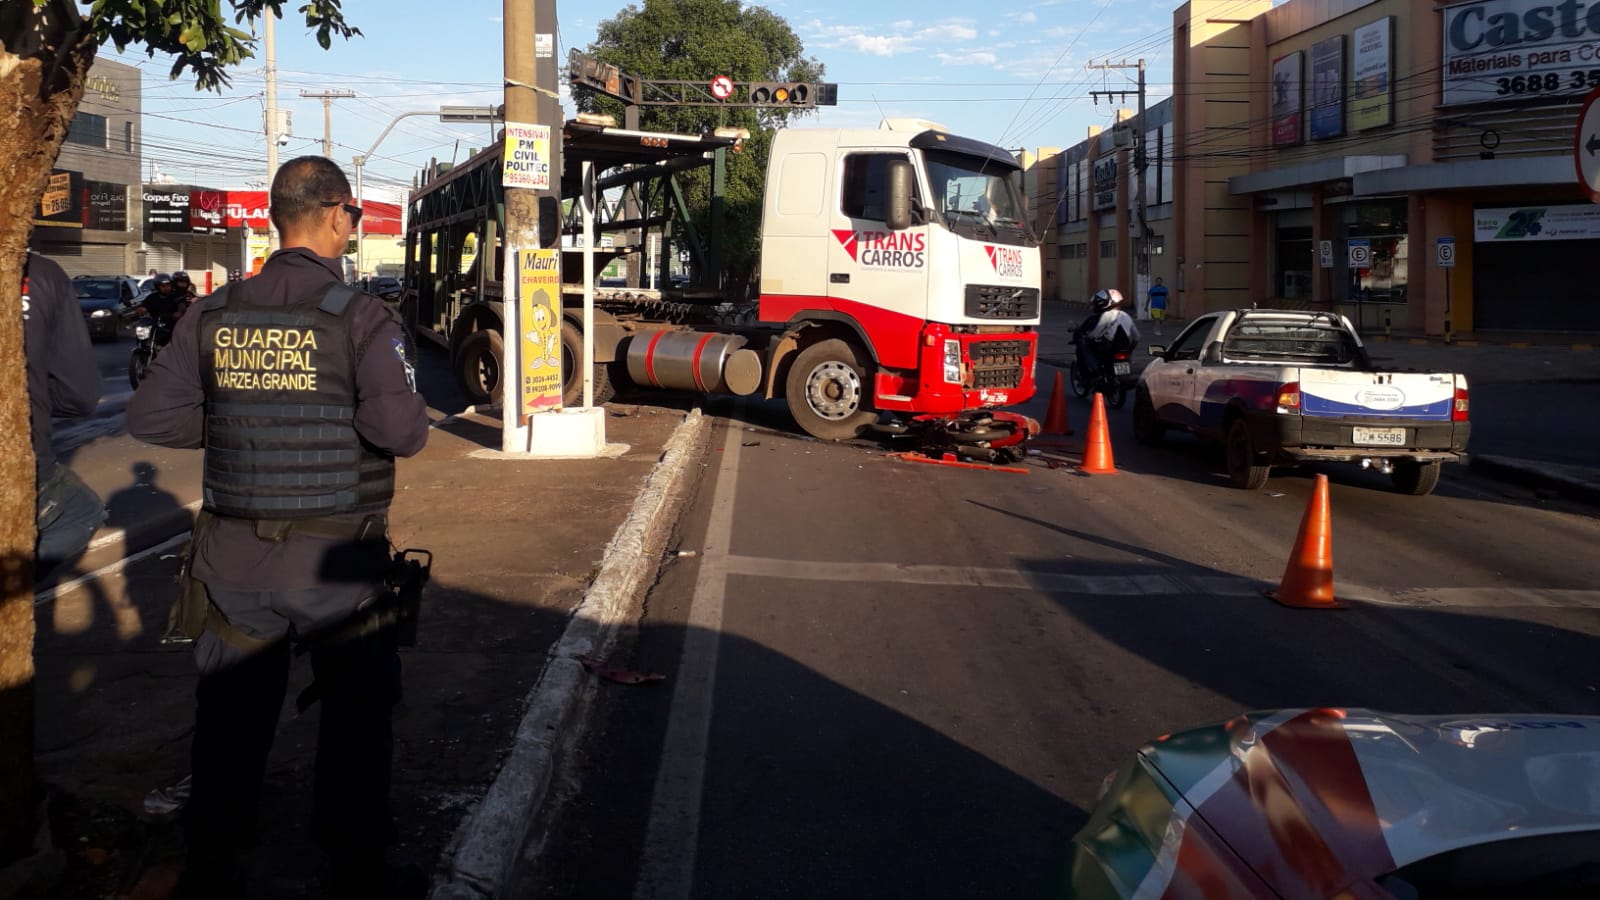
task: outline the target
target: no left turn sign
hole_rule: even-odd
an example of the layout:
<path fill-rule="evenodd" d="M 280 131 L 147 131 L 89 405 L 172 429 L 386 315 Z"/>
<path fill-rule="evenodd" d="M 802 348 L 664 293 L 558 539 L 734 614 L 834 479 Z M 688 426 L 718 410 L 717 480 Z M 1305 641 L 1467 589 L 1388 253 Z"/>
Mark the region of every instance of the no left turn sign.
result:
<path fill-rule="evenodd" d="M 723 75 L 717 75 L 710 83 L 710 90 L 713 96 L 719 100 L 726 100 L 732 95 L 734 86 L 733 82 L 729 76 Z"/>

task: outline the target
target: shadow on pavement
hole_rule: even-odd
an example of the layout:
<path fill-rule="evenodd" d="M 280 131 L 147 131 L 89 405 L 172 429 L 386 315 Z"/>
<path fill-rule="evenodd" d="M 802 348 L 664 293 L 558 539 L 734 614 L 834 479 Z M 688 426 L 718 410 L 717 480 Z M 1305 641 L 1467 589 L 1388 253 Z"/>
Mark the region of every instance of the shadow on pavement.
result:
<path fill-rule="evenodd" d="M 1225 699 L 1236 711 L 1326 706 L 1357 707 L 1424 714 L 1533 712 L 1600 715 L 1600 634 L 1577 631 L 1551 623 L 1540 612 L 1514 609 L 1466 611 L 1355 603 L 1347 610 L 1286 609 L 1257 594 L 1234 596 L 1188 595 L 1090 596 L 1052 591 L 1049 575 L 1062 571 L 1060 562 L 1042 561 L 1027 566 L 1040 588 L 1106 644 L 1096 652 L 1128 652 Z M 1149 564 L 1073 562 L 1072 574 L 1212 576 L 1231 577 L 1231 573 L 1202 566 L 1048 521 L 979 503 L 986 508 L 1081 541 L 1149 559 Z M 1169 723 L 1172 729 L 1207 723 L 1216 716 L 1199 711 L 1194 721 Z"/>
<path fill-rule="evenodd" d="M 695 898 L 900 896 L 905 897 L 1043 897 L 1061 881 L 1072 834 L 1087 821 L 1087 812 L 929 725 L 829 678 L 785 654 L 724 629 L 719 639 L 717 684 L 696 846 L 694 894 Z M 652 689 L 605 685 L 598 731 L 590 737 L 583 788 L 564 813 L 562 828 L 544 855 L 548 867 L 521 885 L 528 896 L 633 896 L 671 703 L 674 672 L 651 661 L 675 660 L 690 629 L 680 625 L 645 624 L 628 659 L 634 669 L 665 672 L 668 681 Z"/>

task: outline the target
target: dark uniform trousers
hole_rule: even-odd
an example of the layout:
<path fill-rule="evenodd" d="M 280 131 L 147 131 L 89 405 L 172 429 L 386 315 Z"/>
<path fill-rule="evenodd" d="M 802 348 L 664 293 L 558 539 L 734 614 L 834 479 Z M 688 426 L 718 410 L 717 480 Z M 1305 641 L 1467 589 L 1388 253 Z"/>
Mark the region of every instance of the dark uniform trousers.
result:
<path fill-rule="evenodd" d="M 200 674 L 192 752 L 192 799 L 185 814 L 192 876 L 230 878 L 241 851 L 252 846 L 268 759 L 287 686 L 292 642 L 308 643 L 320 710 L 312 820 L 314 836 L 338 866 L 377 863 L 395 835 L 388 804 L 392 748 L 392 712 L 400 697 L 400 664 L 393 628 L 369 629 L 349 628 L 361 595 L 359 585 L 345 584 L 294 591 L 254 592 L 208 589 L 210 600 L 232 628 L 258 644 L 209 628 L 197 639 L 194 651 Z"/>

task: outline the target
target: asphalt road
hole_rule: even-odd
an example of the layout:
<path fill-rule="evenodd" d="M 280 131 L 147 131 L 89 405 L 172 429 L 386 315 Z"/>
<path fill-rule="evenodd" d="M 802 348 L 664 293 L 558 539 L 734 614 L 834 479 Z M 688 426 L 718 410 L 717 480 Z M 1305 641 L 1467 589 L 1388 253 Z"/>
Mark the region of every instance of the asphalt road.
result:
<path fill-rule="evenodd" d="M 604 711 L 559 829 L 525 872 L 522 895 L 663 898 L 863 896 L 1036 897 L 1060 882 L 1068 843 L 1115 763 L 1155 735 L 1260 709 L 1331 705 L 1420 713 L 1537 711 L 1600 714 L 1600 524 L 1590 510 L 1563 507 L 1453 471 L 1433 497 L 1397 496 L 1377 474 L 1330 466 L 1336 583 L 1352 610 L 1286 610 L 1258 593 L 1279 578 L 1314 482 L 1306 473 L 1285 473 L 1256 494 L 1227 488 L 1216 453 L 1184 438 L 1158 449 L 1135 446 L 1124 413 L 1111 417 L 1119 475 L 1088 477 L 1034 459 L 1023 476 L 890 462 L 872 445 L 829 445 L 772 432 L 778 412 L 714 406 L 737 422 L 721 436 L 677 541 L 651 597 L 628 666 L 667 677 L 653 687 L 608 686 Z"/>

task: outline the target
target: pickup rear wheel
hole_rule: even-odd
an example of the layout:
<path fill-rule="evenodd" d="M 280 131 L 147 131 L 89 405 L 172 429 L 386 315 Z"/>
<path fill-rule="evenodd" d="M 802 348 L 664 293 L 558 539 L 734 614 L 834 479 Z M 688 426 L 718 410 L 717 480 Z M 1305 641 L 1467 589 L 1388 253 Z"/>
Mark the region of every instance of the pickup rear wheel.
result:
<path fill-rule="evenodd" d="M 1257 490 L 1264 486 L 1270 473 L 1270 463 L 1265 462 L 1255 447 L 1248 425 L 1242 416 L 1234 419 L 1228 429 L 1225 441 L 1226 459 L 1228 475 L 1234 486 L 1246 490 Z"/>
<path fill-rule="evenodd" d="M 786 401 L 793 418 L 806 433 L 823 440 L 848 440 L 861 434 L 877 417 L 870 407 L 867 379 L 869 369 L 858 350 L 846 341 L 834 338 L 820 341 L 802 350 L 794 360 L 786 380 Z"/>
<path fill-rule="evenodd" d="M 1161 443 L 1165 435 L 1165 427 L 1157 418 L 1149 392 L 1141 388 L 1136 390 L 1132 415 L 1132 425 L 1135 438 L 1139 443 L 1152 446 Z"/>
<path fill-rule="evenodd" d="M 1426 462 L 1412 461 L 1397 462 L 1391 476 L 1395 490 L 1401 493 L 1417 496 L 1428 495 L 1435 489 L 1441 477 L 1442 465 L 1439 461 Z"/>

